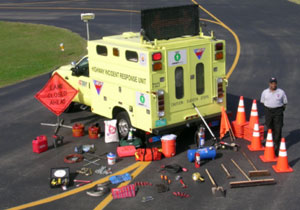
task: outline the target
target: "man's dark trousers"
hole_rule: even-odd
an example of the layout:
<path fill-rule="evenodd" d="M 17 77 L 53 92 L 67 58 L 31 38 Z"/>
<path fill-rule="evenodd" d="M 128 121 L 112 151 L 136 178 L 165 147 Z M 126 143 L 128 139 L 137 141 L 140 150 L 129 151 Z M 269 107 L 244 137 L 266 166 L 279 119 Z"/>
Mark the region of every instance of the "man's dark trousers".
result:
<path fill-rule="evenodd" d="M 283 117 L 284 107 L 272 108 L 265 107 L 265 122 L 267 129 L 271 129 L 272 131 L 274 144 L 275 154 L 278 156 L 279 149 L 281 138 L 282 129 L 283 125 Z"/>

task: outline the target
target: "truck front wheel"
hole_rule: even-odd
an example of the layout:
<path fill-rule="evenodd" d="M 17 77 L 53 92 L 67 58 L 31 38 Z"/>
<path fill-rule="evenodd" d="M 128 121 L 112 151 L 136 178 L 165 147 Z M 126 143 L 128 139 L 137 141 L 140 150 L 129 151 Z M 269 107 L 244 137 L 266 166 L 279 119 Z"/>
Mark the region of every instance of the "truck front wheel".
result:
<path fill-rule="evenodd" d="M 131 124 L 130 119 L 127 112 L 125 111 L 121 111 L 123 112 L 119 112 L 116 117 L 117 121 L 117 124 L 119 136 L 121 139 L 126 138 L 128 135 L 130 127 L 131 129 Z"/>

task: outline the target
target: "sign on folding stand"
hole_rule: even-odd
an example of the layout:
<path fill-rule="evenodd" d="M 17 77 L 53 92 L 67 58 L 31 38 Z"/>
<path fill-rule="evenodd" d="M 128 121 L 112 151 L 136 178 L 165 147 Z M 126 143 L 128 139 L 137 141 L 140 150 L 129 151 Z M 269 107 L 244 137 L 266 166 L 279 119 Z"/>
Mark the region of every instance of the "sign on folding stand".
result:
<path fill-rule="evenodd" d="M 35 98 L 39 101 L 47 108 L 55 114 L 57 115 L 57 123 L 55 124 L 41 123 L 41 125 L 51 126 L 56 127 L 55 134 L 58 132 L 59 127 L 73 128 L 70 126 L 62 125 L 63 121 L 64 120 L 59 120 L 59 115 L 61 115 L 66 109 L 70 104 L 78 92 L 76 89 L 75 89 L 68 83 L 57 73 L 55 73 L 48 81 L 44 87 L 35 95 Z"/>

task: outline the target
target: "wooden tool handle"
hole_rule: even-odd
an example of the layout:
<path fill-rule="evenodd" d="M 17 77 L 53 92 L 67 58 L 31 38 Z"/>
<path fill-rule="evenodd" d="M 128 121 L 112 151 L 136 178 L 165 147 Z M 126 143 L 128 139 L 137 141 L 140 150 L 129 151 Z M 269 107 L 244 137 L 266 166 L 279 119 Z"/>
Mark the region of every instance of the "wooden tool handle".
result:
<path fill-rule="evenodd" d="M 206 172 L 212 184 L 212 185 L 216 187 L 216 184 L 214 180 L 210 174 L 208 170 L 209 169 L 205 169 Z"/>
<path fill-rule="evenodd" d="M 222 164 L 221 165 L 221 166 L 225 172 L 227 176 L 231 176 L 229 172 L 226 167 Z"/>
<path fill-rule="evenodd" d="M 231 160 L 233 163 L 240 171 L 250 182 L 251 180 L 248 176 L 239 166 L 232 158 Z"/>
<path fill-rule="evenodd" d="M 244 156 L 253 168 L 256 172 L 258 170 L 255 166 L 254 164 L 249 158 L 246 154 L 246 153 L 242 151 L 243 156 Z"/>

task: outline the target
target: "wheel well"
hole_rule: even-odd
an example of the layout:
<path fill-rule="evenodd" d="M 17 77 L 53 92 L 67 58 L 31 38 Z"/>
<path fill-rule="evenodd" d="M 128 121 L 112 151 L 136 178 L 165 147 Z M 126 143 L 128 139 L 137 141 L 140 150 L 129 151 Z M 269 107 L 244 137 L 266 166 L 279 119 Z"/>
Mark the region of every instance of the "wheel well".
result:
<path fill-rule="evenodd" d="M 117 114 L 123 111 L 126 111 L 124 108 L 118 107 L 117 106 L 113 108 L 112 116 L 114 120 L 116 118 Z"/>

